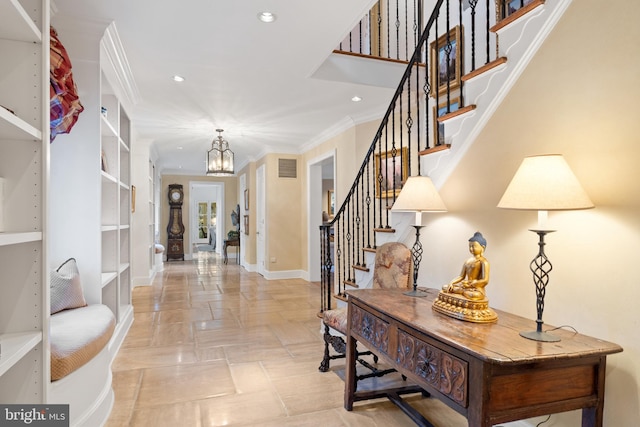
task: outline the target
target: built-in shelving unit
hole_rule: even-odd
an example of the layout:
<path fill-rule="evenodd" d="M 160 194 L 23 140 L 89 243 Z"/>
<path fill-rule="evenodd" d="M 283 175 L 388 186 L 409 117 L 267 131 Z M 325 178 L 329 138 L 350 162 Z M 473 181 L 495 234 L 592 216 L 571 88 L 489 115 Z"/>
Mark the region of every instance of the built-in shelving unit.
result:
<path fill-rule="evenodd" d="M 131 173 L 130 148 L 131 142 L 131 122 L 123 106 L 105 74 L 101 72 L 101 94 L 100 98 L 101 120 L 101 192 L 102 196 L 101 205 L 101 251 L 102 287 L 101 302 L 111 309 L 119 322 L 131 316 L 131 275 L 130 271 L 131 245 L 130 235 L 132 190 L 130 179 Z"/>
<path fill-rule="evenodd" d="M 46 386 L 49 373 L 49 362 L 47 357 L 49 309 L 47 255 L 43 237 L 46 226 L 46 215 L 49 143 L 48 75 L 49 57 L 49 0 L 2 0 L 0 4 L 0 109 L 0 177 L 4 179 L 4 189 L 0 207 L 3 211 L 0 227 L 0 342 L 0 400 L 3 404 L 18 403 L 44 403 L 46 399 Z"/>

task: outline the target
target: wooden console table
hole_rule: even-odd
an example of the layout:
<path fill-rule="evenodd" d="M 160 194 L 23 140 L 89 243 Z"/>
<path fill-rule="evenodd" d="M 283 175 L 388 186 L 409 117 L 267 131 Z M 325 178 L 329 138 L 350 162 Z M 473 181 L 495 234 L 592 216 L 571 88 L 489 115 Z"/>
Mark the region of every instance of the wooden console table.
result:
<path fill-rule="evenodd" d="M 388 397 L 420 426 L 431 426 L 428 420 L 392 390 L 358 391 L 355 375 L 355 345 L 359 341 L 417 385 L 467 418 L 469 427 L 487 427 L 500 423 L 577 409 L 582 409 L 582 427 L 602 427 L 605 386 L 606 355 L 623 351 L 618 345 L 565 330 L 559 330 L 552 332 L 561 338 L 561 342 L 545 343 L 529 340 L 518 335 L 521 330 L 535 330 L 536 322 L 498 310 L 497 323 L 479 324 L 457 320 L 432 311 L 431 305 L 438 291 L 433 289 L 426 290 L 426 298 L 407 297 L 396 289 L 362 289 L 348 292 L 348 325 L 345 394 L 345 408 L 350 411 L 355 401 L 384 397 Z"/>
<path fill-rule="evenodd" d="M 228 240 L 224 240 L 223 246 L 224 264 L 227 264 L 228 260 L 228 256 L 227 251 L 228 247 L 237 247 L 236 254 L 236 263 L 239 264 L 239 262 L 240 238 L 236 239 Z"/>

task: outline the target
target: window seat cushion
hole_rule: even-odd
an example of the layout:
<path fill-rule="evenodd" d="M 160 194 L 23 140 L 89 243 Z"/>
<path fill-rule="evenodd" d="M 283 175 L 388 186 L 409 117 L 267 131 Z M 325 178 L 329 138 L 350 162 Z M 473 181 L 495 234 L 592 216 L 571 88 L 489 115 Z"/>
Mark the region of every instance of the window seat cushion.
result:
<path fill-rule="evenodd" d="M 52 315 L 50 319 L 51 376 L 52 381 L 60 379 L 82 366 L 90 360 L 102 350 L 109 341 L 115 329 L 115 316 L 107 306 L 100 304 L 94 304 L 78 308 L 64 310 Z"/>

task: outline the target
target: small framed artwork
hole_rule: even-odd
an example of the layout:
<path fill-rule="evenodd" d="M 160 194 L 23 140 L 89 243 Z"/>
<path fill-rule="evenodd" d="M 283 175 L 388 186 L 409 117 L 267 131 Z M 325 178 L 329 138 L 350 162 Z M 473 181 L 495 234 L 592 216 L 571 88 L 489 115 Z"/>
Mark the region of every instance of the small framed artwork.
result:
<path fill-rule="evenodd" d="M 326 207 L 328 207 L 327 211 L 329 216 L 332 217 L 335 215 L 335 195 L 334 190 L 328 190 L 327 200 L 328 206 Z"/>
<path fill-rule="evenodd" d="M 249 234 L 249 217 L 248 215 L 244 215 L 243 220 L 244 230 L 244 234 L 247 235 Z"/>
<path fill-rule="evenodd" d="M 248 211 L 249 209 L 249 189 L 245 189 L 244 192 L 244 207 L 245 211 Z"/>
<path fill-rule="evenodd" d="M 106 173 L 108 173 L 108 169 L 106 155 L 104 150 L 101 150 L 101 170 Z"/>
<path fill-rule="evenodd" d="M 456 26 L 447 33 L 441 36 L 435 41 L 431 43 L 431 96 L 436 98 L 436 94 L 441 94 L 446 93 L 447 89 L 453 90 L 459 88 L 461 84 L 462 66 L 462 26 Z"/>
<path fill-rule="evenodd" d="M 399 194 L 403 184 L 407 179 L 408 171 L 408 148 L 404 147 L 398 151 L 394 158 L 390 151 L 385 153 L 375 154 L 375 168 L 376 190 L 376 196 L 383 198 L 390 198 Z M 380 182 L 377 178 L 382 177 Z"/>
<path fill-rule="evenodd" d="M 460 97 L 450 99 L 450 106 L 448 111 L 447 108 L 447 103 L 440 104 L 438 108 L 433 107 L 433 118 L 434 122 L 433 126 L 434 130 L 434 141 L 436 141 L 437 145 L 445 145 L 445 136 L 444 123 L 438 121 L 438 118 L 444 115 L 455 111 L 460 108 Z"/>

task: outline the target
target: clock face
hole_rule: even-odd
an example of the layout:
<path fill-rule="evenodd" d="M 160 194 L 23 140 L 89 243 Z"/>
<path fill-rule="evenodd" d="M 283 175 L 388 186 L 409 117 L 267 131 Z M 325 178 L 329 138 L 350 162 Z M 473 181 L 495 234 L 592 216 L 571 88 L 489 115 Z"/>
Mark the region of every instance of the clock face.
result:
<path fill-rule="evenodd" d="M 182 189 L 178 186 L 170 186 L 168 195 L 169 197 L 169 202 L 176 205 L 181 204 L 183 200 L 183 194 Z"/>

